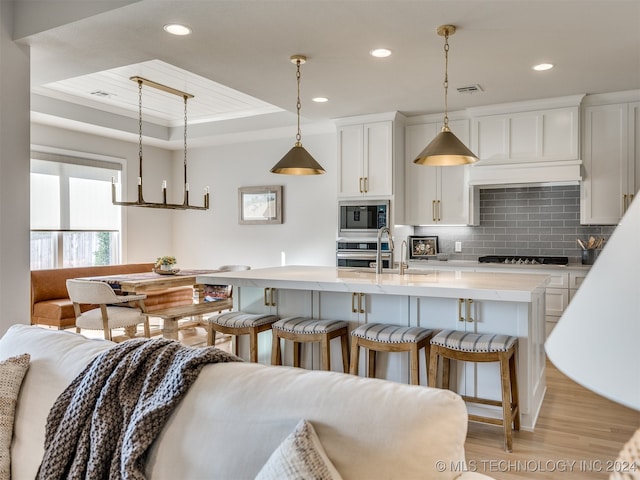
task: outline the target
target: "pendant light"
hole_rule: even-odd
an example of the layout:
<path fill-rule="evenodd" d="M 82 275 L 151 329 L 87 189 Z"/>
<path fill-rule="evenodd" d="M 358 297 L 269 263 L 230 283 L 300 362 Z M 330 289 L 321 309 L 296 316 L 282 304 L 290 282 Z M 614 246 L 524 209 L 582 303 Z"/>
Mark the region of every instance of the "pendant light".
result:
<path fill-rule="evenodd" d="M 302 55 L 292 55 L 289 60 L 297 66 L 297 71 L 296 75 L 297 81 L 297 126 L 296 143 L 291 149 L 270 171 L 273 173 L 295 175 L 313 175 L 326 173 L 322 167 L 307 151 L 301 144 L 300 115 L 301 104 L 300 99 L 300 65 L 306 62 L 306 56 Z"/>
<path fill-rule="evenodd" d="M 437 28 L 438 35 L 445 37 L 445 43 L 444 47 L 445 57 L 445 75 L 443 84 L 444 88 L 444 123 L 440 133 L 433 139 L 415 159 L 414 163 L 422 165 L 433 166 L 453 166 L 473 163 L 479 160 L 477 156 L 468 149 L 451 131 L 448 124 L 448 105 L 447 101 L 448 85 L 448 54 L 449 50 L 448 37 L 456 32 L 456 27 L 452 25 L 443 25 Z"/>
<path fill-rule="evenodd" d="M 138 76 L 134 76 L 129 79 L 138 83 L 139 131 L 139 175 L 137 181 L 137 200 L 132 202 L 116 201 L 116 190 L 115 179 L 112 179 L 112 204 L 119 206 L 133 206 L 153 208 L 187 210 L 187 209 L 200 210 L 207 210 L 209 207 L 209 192 L 207 186 L 204 191 L 204 206 L 193 206 L 189 204 L 189 185 L 187 181 L 187 100 L 194 97 L 192 95 Z M 184 173 L 183 196 L 183 203 L 179 204 L 167 203 L 166 181 L 162 181 L 162 189 L 163 201 L 158 203 L 148 202 L 143 199 L 143 176 L 142 163 L 143 159 L 142 140 L 142 84 L 182 97 L 184 102 L 184 150 L 183 169 Z"/>

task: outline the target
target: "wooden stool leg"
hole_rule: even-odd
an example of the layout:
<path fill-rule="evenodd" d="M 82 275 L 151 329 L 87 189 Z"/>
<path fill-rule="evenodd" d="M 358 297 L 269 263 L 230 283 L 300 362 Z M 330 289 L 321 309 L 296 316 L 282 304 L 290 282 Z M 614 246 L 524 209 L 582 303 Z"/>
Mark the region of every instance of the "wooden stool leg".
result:
<path fill-rule="evenodd" d="M 514 430 L 519 431 L 520 429 L 520 417 L 519 398 L 517 376 L 517 371 L 516 356 L 515 352 L 511 356 L 509 360 L 509 365 L 511 385 L 511 402 L 513 406 L 513 416 Z"/>
<path fill-rule="evenodd" d="M 505 452 L 512 452 L 512 420 L 511 397 L 511 391 L 509 365 L 509 360 L 506 353 L 500 353 L 500 364 L 501 384 L 502 396 L 503 418 L 503 423 L 505 439 Z"/>
<path fill-rule="evenodd" d="M 367 376 L 370 378 L 375 378 L 376 362 L 376 351 L 371 349 L 372 348 L 367 348 L 368 364 L 368 371 Z"/>
<path fill-rule="evenodd" d="M 446 357 L 443 357 L 443 363 L 442 384 L 442 388 L 445 389 L 449 389 L 450 373 L 450 359 Z"/>
<path fill-rule="evenodd" d="M 272 344 L 272 348 L 271 365 L 282 365 L 280 339 L 275 328 L 272 332 L 273 336 Z"/>
<path fill-rule="evenodd" d="M 258 340 L 257 338 L 258 334 L 255 328 L 251 328 L 249 336 L 250 338 L 250 360 L 253 364 L 258 362 L 258 355 L 257 346 Z"/>
<path fill-rule="evenodd" d="M 424 347 L 425 351 L 425 365 L 426 371 L 428 374 L 429 370 L 430 354 L 431 346 L 429 342 L 428 341 Z"/>
<path fill-rule="evenodd" d="M 428 387 L 437 387 L 437 382 L 438 360 L 437 347 L 432 347 L 430 353 L 430 358 L 428 370 Z"/>
<path fill-rule="evenodd" d="M 342 358 L 343 365 L 343 369 L 344 373 L 349 373 L 349 355 L 348 340 L 346 332 L 345 334 L 341 335 Z"/>
<path fill-rule="evenodd" d="M 419 368 L 418 347 L 417 343 L 410 344 L 410 383 L 413 385 L 419 385 Z"/>
<path fill-rule="evenodd" d="M 321 347 L 320 352 L 322 369 L 326 371 L 331 371 L 330 362 L 330 340 L 328 339 L 328 335 L 323 335 L 321 342 Z"/>
<path fill-rule="evenodd" d="M 300 366 L 300 362 L 301 344 L 300 342 L 295 342 L 294 340 L 293 345 L 293 366 L 297 368 L 301 367 Z"/>
<path fill-rule="evenodd" d="M 351 345 L 350 362 L 350 366 L 349 373 L 354 375 L 358 375 L 359 352 L 360 348 L 358 337 L 352 337 Z"/>

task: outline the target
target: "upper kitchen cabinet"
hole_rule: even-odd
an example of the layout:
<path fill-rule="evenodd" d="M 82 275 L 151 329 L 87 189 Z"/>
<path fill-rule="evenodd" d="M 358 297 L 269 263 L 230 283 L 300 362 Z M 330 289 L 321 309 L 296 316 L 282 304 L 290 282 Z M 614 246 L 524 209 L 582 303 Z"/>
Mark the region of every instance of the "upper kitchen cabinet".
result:
<path fill-rule="evenodd" d="M 469 182 L 473 187 L 542 183 L 552 183 L 577 184 L 581 181 L 579 142 L 580 105 L 584 95 L 563 97 L 474 108 L 468 110 L 471 120 L 471 150 L 478 155 L 480 161 L 472 165 L 469 171 Z"/>
<path fill-rule="evenodd" d="M 468 167 L 464 165 L 458 166 L 436 167 L 415 164 L 413 160 L 436 135 L 442 127 L 442 121 L 410 125 L 405 128 L 405 150 L 406 154 L 405 169 L 405 223 L 409 225 L 435 225 L 439 224 L 454 225 L 465 225 L 470 223 L 469 214 L 469 189 L 467 183 L 466 173 Z M 469 132 L 469 120 L 463 119 L 449 121 L 449 126 L 452 131 L 464 144 L 468 146 Z"/>
<path fill-rule="evenodd" d="M 579 160 L 579 106 L 582 95 L 541 101 L 495 106 L 487 108 L 471 109 L 472 123 L 472 149 L 484 164 L 504 164 Z"/>
<path fill-rule="evenodd" d="M 616 225 L 624 214 L 640 187 L 640 91 L 612 93 L 586 97 L 583 112 L 583 145 L 584 179 L 581 188 L 581 224 Z"/>
<path fill-rule="evenodd" d="M 344 119 L 337 122 L 338 146 L 338 196 L 342 198 L 363 197 L 389 197 L 394 194 L 395 162 L 397 146 L 396 135 L 396 129 L 404 127 L 397 113 Z"/>

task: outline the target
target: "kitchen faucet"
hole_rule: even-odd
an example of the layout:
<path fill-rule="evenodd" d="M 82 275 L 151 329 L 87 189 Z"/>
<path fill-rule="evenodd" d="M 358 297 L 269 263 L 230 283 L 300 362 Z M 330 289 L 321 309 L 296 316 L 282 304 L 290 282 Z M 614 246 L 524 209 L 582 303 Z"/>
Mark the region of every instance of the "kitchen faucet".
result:
<path fill-rule="evenodd" d="M 394 246 L 393 240 L 390 231 L 389 227 L 384 226 L 378 230 L 377 240 L 376 261 L 376 273 L 379 274 L 383 272 L 382 265 L 382 253 L 381 242 L 382 236 L 385 232 L 387 234 L 389 245 L 389 252 L 393 255 Z M 390 265 L 393 268 L 393 256 L 391 254 Z"/>
<path fill-rule="evenodd" d="M 407 253 L 407 248 L 408 248 L 406 240 L 403 240 L 401 245 L 400 254 L 399 274 L 404 276 L 405 270 L 407 267 L 406 259 Z"/>

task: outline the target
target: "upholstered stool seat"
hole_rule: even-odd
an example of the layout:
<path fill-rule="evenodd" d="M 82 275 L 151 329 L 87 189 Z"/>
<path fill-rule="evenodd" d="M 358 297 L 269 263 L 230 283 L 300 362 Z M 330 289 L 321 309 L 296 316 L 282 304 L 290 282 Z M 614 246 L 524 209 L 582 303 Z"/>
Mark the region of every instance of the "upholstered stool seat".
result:
<path fill-rule="evenodd" d="M 503 413 L 503 419 L 469 414 L 469 420 L 498 425 L 502 425 L 504 429 L 505 449 L 508 453 L 512 451 L 512 425 L 515 430 L 520 430 L 520 416 L 518 394 L 516 362 L 517 338 L 509 335 L 493 334 L 478 334 L 461 331 L 445 330 L 440 332 L 431 339 L 431 352 L 429 376 L 429 386 L 436 387 L 437 381 L 438 359 L 442 356 L 443 362 L 442 384 L 444 389 L 449 389 L 449 372 L 451 359 L 471 362 L 500 362 L 501 390 L 501 401 L 492 400 L 468 396 L 462 396 L 468 402 L 502 407 Z"/>
<path fill-rule="evenodd" d="M 425 356 L 427 371 L 429 367 L 430 340 L 433 335 L 433 330 L 420 327 L 413 327 L 376 323 L 368 323 L 358 327 L 351 332 L 352 340 L 350 373 L 358 374 L 359 353 L 360 347 L 368 348 L 368 377 L 375 377 L 375 370 L 376 352 L 410 352 L 410 382 L 415 385 L 419 384 L 419 362 L 418 353 L 421 348 L 425 348 Z"/>
<path fill-rule="evenodd" d="M 321 369 L 330 371 L 330 343 L 333 338 L 340 337 L 341 341 L 343 366 L 344 372 L 348 372 L 349 363 L 348 356 L 348 322 L 326 319 L 314 319 L 296 316 L 279 320 L 271 325 L 273 333 L 272 365 L 282 365 L 280 339 L 291 340 L 294 344 L 294 367 L 300 367 L 300 351 L 301 343 L 314 342 L 321 342 Z"/>
<path fill-rule="evenodd" d="M 213 316 L 208 319 L 208 332 L 207 345 L 214 345 L 217 332 L 230 335 L 249 335 L 250 341 L 250 362 L 258 363 L 258 334 L 271 329 L 271 325 L 278 320 L 277 316 L 270 314 L 252 314 L 239 311 L 233 311 Z M 235 342 L 235 354 L 238 355 L 237 341 Z"/>

